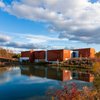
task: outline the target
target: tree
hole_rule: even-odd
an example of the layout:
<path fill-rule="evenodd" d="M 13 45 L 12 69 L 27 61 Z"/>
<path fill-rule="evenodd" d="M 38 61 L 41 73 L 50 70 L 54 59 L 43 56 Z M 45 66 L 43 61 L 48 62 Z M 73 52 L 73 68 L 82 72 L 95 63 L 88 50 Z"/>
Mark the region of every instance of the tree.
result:
<path fill-rule="evenodd" d="M 96 53 L 95 56 L 98 58 L 100 58 L 100 51 Z"/>
<path fill-rule="evenodd" d="M 100 62 L 95 62 L 93 66 L 93 73 L 94 71 L 95 78 L 93 83 L 97 91 L 100 93 Z"/>
<path fill-rule="evenodd" d="M 15 54 L 11 57 L 13 58 L 17 58 L 18 60 L 21 56 L 21 54 Z"/>
<path fill-rule="evenodd" d="M 11 50 L 7 49 L 0 48 L 0 57 L 8 58 L 12 58 L 13 54 L 14 54 Z"/>

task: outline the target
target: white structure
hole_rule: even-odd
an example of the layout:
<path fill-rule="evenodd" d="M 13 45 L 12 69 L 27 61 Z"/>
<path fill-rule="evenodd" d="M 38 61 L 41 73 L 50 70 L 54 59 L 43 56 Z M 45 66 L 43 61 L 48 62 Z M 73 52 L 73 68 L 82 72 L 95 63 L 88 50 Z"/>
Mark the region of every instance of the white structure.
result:
<path fill-rule="evenodd" d="M 29 57 L 20 57 L 19 62 L 20 60 L 20 62 L 29 60 Z"/>
<path fill-rule="evenodd" d="M 47 62 L 48 61 L 47 58 L 47 51 L 45 51 L 45 61 Z"/>
<path fill-rule="evenodd" d="M 73 58 L 73 51 L 71 51 L 71 58 Z"/>

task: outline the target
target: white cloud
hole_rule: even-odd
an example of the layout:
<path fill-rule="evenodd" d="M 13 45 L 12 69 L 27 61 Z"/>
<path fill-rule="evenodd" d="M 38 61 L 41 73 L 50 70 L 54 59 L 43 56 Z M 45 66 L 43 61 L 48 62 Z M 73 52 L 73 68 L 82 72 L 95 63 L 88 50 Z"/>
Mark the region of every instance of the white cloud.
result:
<path fill-rule="evenodd" d="M 3 0 L 0 0 L 0 6 L 1 8 L 6 6 L 5 5 L 2 1 Z"/>
<path fill-rule="evenodd" d="M 4 46 L 16 48 L 29 49 L 45 49 L 47 47 L 41 44 L 31 43 L 24 43 L 14 42 L 10 42 L 5 44 L 4 45 Z"/>
<path fill-rule="evenodd" d="M 88 0 L 72 0 L 74 1 L 68 0 L 20 0 L 20 2 L 19 2 L 16 0 L 14 0 L 11 5 L 8 5 L 4 6 L 4 11 L 5 11 L 20 18 L 28 19 L 33 21 L 37 21 L 46 22 L 50 25 L 49 28 L 52 28 L 50 29 L 56 31 L 61 34 L 60 35 L 59 37 L 64 38 L 66 38 L 70 40 L 71 41 L 81 41 L 87 43 L 96 43 L 100 44 L 99 38 L 100 36 L 100 10 L 99 12 L 100 6 L 100 1 L 98 1 L 94 3 L 92 3 Z M 48 40 L 42 40 L 45 38 L 43 37 L 42 36 L 41 42 L 44 42 Z M 37 37 L 34 40 L 38 42 L 39 37 Z"/>
<path fill-rule="evenodd" d="M 45 49 L 49 48 L 47 47 L 52 48 L 52 46 L 47 45 L 52 42 L 55 43 L 53 42 L 57 42 L 68 41 L 65 39 L 63 39 L 52 37 L 41 35 L 34 35 L 30 34 L 26 35 L 27 34 L 21 34 L 21 32 L 19 36 L 19 34 L 16 34 L 16 36 L 12 35 L 11 36 L 5 35 L 1 34 L 3 35 L 0 35 L 0 41 L 1 45 L 0 43 L 1 46 L 12 48 L 11 49 L 15 48 L 19 49 L 16 51 L 21 51 L 21 49 L 25 49 L 23 50 L 28 49 L 26 50 L 31 49 Z M 20 37 L 18 39 L 14 39 L 17 37 Z M 23 40 L 21 41 L 19 43 L 19 40 Z"/>
<path fill-rule="evenodd" d="M 27 80 L 22 81 L 24 80 L 20 80 L 19 82 L 15 82 L 15 84 L 39 84 L 42 83 L 40 84 L 52 82 L 52 80 L 48 79 L 47 81 L 47 79 L 42 77 L 41 79 L 41 77 L 31 76 L 32 77 L 25 79 Z"/>
<path fill-rule="evenodd" d="M 10 47 L 11 49 L 11 47 L 15 48 L 24 49 L 44 49 L 47 47 L 44 45 L 40 43 L 42 42 L 35 42 L 35 43 L 32 41 L 30 40 L 29 42 L 29 38 L 28 40 L 25 35 L 25 38 L 23 34 L 24 40 L 20 42 L 17 40 L 15 40 L 16 35 L 15 38 L 13 34 L 13 36 L 11 36 L 0 34 L 0 46 L 6 47 Z M 38 40 L 36 41 L 39 41 L 39 37 Z M 22 36 L 21 33 L 20 36 Z M 21 37 L 18 38 L 21 39 Z M 18 34 L 17 37 L 19 36 Z M 13 37 L 13 38 L 12 39 L 12 37 Z M 41 40 L 40 39 L 40 41 L 41 41 Z M 27 41 L 27 42 L 26 43 L 26 41 Z M 30 41 L 31 41 L 31 42 L 30 43 Z"/>
<path fill-rule="evenodd" d="M 0 33 L 0 42 L 9 42 L 11 39 L 11 37 L 6 35 L 4 35 Z"/>
<path fill-rule="evenodd" d="M 25 36 L 26 40 L 27 40 L 31 43 L 47 43 L 51 41 L 68 41 L 65 39 L 61 39 L 56 37 L 52 37 L 41 35 L 27 35 Z"/>
<path fill-rule="evenodd" d="M 1 84 L 6 83 L 11 81 L 13 77 L 16 77 L 14 76 L 19 77 L 20 75 L 20 69 L 16 67 L 17 68 L 8 67 L 4 67 L 6 68 L 1 68 L 0 71 L 1 69 L 2 73 L 0 76 L 0 80 L 1 78 L 0 83 Z M 6 75 L 5 73 L 6 71 Z M 13 71 L 12 72 L 12 70 L 13 70 Z"/>

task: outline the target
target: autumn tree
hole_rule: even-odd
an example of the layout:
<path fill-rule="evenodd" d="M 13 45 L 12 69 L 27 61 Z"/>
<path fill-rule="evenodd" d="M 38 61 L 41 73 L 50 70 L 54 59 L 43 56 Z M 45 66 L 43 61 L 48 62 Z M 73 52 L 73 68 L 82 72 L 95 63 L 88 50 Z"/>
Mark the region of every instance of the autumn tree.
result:
<path fill-rule="evenodd" d="M 95 56 L 98 58 L 100 58 L 100 51 L 96 53 Z"/>
<path fill-rule="evenodd" d="M 0 48 L 0 57 L 11 58 L 12 58 L 12 57 L 14 53 L 13 54 L 12 50 Z"/>
<path fill-rule="evenodd" d="M 15 54 L 11 57 L 18 59 L 21 57 L 21 54 Z"/>
<path fill-rule="evenodd" d="M 93 82 L 96 89 L 100 94 L 100 62 L 95 62 L 93 66 L 93 70 L 95 77 L 94 82 Z"/>

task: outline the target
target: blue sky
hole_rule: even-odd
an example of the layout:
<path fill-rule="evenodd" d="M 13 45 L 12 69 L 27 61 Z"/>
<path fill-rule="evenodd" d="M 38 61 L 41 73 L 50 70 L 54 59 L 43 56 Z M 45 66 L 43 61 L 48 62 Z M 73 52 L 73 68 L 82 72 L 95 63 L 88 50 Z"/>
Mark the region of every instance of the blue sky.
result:
<path fill-rule="evenodd" d="M 73 2 L 70 1 L 72 0 L 0 0 L 0 46 L 5 48 L 9 48 L 18 51 L 30 49 L 62 49 L 83 48 L 87 48 L 91 47 L 96 49 L 96 51 L 100 51 L 100 14 L 99 10 L 100 6 L 100 1 L 98 0 L 90 0 L 92 1 L 84 0 L 73 0 Z"/>

